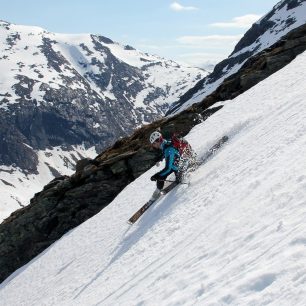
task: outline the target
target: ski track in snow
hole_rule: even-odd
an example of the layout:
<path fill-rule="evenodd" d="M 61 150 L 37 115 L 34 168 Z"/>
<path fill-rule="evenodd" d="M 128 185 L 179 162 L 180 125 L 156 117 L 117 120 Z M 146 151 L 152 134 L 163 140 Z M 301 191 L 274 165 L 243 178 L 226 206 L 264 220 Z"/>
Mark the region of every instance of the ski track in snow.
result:
<path fill-rule="evenodd" d="M 154 167 L 126 187 L 111 204 L 98 214 L 67 234 L 30 263 L 15 273 L 0 286 L 0 299 L 5 306 L 26 305 L 194 305 L 216 306 L 223 305 L 272 305 L 276 306 L 305 305 L 306 297 L 306 184 L 305 161 L 306 133 L 305 83 L 306 73 L 306 52 L 287 66 L 233 100 L 224 102 L 224 107 L 190 132 L 187 138 L 201 157 L 222 135 L 229 135 L 229 140 L 208 162 L 192 173 L 190 186 L 181 185 L 165 196 L 149 209 L 134 226 L 127 225 L 127 220 L 151 195 L 155 187 L 148 178 L 159 169 Z"/>

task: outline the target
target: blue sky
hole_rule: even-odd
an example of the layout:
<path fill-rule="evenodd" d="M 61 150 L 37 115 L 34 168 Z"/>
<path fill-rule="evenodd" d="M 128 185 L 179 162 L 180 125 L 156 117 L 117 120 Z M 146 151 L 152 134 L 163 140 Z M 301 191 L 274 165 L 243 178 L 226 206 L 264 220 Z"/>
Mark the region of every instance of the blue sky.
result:
<path fill-rule="evenodd" d="M 142 51 L 155 54 L 187 64 L 199 66 L 208 61 L 216 62 L 228 56 L 237 42 L 250 26 L 254 22 L 269 11 L 280 0 L 181 0 L 175 1 L 165 0 L 35 0 L 0 0 L 1 9 L 0 14 L 0 19 L 17 24 L 33 25 L 42 27 L 52 32 L 67 33 L 86 33 L 101 34 L 121 43 L 130 45 Z"/>

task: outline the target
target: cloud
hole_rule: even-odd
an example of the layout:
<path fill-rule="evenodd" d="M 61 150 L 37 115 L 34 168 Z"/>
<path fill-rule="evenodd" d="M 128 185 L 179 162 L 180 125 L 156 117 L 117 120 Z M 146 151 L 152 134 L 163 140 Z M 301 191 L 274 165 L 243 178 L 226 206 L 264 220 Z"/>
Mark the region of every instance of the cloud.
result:
<path fill-rule="evenodd" d="M 214 23 L 210 24 L 210 26 L 220 28 L 248 28 L 255 22 L 259 20 L 262 16 L 263 15 L 250 14 L 242 16 L 233 18 L 230 22 L 222 22 Z"/>
<path fill-rule="evenodd" d="M 197 10 L 198 8 L 191 6 L 184 6 L 178 3 L 178 2 L 174 2 L 170 5 L 170 9 L 176 11 L 184 11 Z"/>
<path fill-rule="evenodd" d="M 150 44 L 140 43 L 142 44 L 137 44 L 137 48 L 141 50 L 144 49 L 159 50 L 161 49 L 161 46 L 157 45 Z"/>
<path fill-rule="evenodd" d="M 210 53 L 200 52 L 196 52 L 194 53 L 188 53 L 182 54 L 178 56 L 178 61 L 188 65 L 202 67 L 206 69 L 215 65 L 227 57 L 227 55 L 224 51 L 224 53 Z"/>
<path fill-rule="evenodd" d="M 243 35 L 211 35 L 207 36 L 183 36 L 176 39 L 179 43 L 186 45 L 188 45 L 193 48 L 197 47 L 204 48 L 225 48 L 225 46 L 234 45 L 241 39 Z"/>

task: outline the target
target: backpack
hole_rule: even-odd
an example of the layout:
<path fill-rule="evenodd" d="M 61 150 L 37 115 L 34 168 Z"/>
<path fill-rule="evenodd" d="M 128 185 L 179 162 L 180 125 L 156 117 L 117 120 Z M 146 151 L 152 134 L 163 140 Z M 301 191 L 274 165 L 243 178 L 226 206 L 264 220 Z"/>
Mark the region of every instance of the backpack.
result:
<path fill-rule="evenodd" d="M 187 140 L 182 137 L 178 136 L 177 134 L 173 134 L 171 138 L 171 142 L 173 147 L 177 149 L 181 157 L 183 156 L 188 157 L 192 156 L 192 149 L 190 145 L 187 141 Z"/>

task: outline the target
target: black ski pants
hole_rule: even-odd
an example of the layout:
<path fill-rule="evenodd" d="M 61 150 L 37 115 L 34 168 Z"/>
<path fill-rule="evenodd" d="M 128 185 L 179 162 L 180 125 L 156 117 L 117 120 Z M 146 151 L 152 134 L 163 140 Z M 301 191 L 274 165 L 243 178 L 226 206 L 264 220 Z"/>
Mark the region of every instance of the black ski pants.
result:
<path fill-rule="evenodd" d="M 172 171 L 163 176 L 164 175 L 159 175 L 159 179 L 157 181 L 157 188 L 161 190 L 163 189 L 165 182 L 166 178 L 173 173 L 175 173 L 176 179 L 176 180 L 180 180 L 179 179 L 178 171 L 176 171 L 172 170 Z"/>

